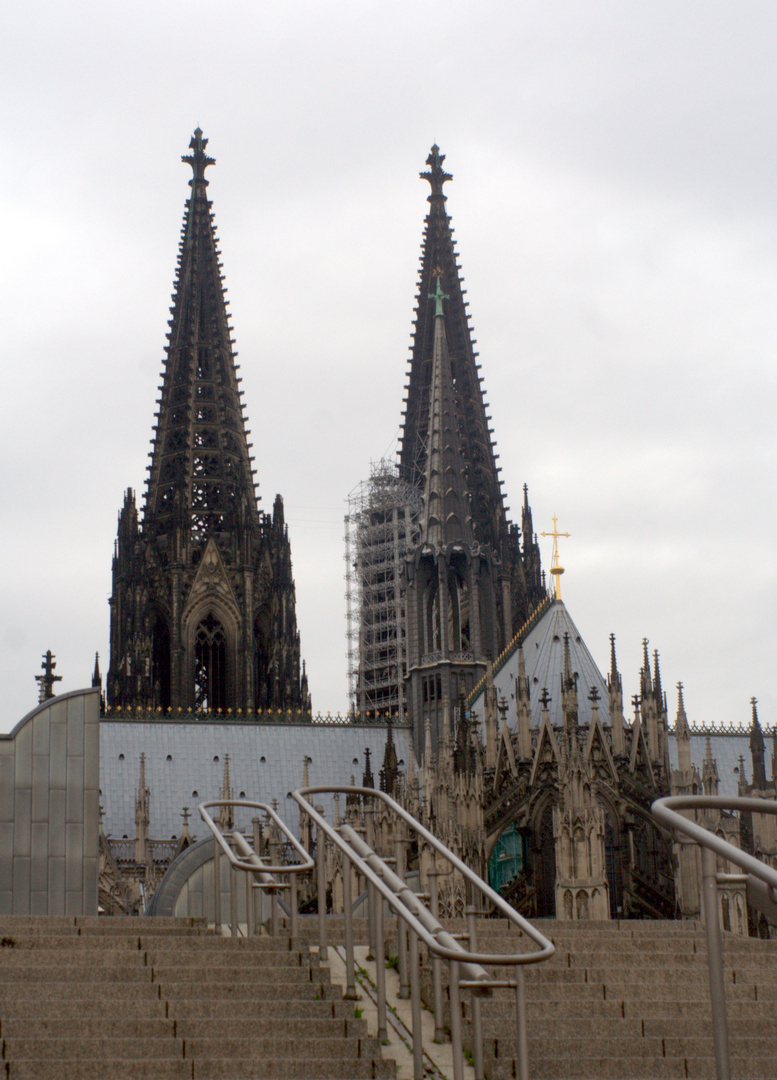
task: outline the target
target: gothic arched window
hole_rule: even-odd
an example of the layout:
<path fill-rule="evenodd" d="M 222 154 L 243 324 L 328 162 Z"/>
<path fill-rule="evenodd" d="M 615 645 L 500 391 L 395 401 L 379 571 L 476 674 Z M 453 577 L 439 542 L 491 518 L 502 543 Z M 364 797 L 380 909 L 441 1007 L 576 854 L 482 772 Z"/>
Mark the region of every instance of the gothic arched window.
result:
<path fill-rule="evenodd" d="M 167 621 L 159 614 L 155 621 L 153 633 L 152 674 L 154 704 L 165 710 L 171 705 L 170 650 L 170 636 Z"/>
<path fill-rule="evenodd" d="M 196 711 L 209 711 L 227 708 L 227 643 L 223 628 L 212 612 L 198 624 L 195 634 L 194 659 L 194 675 L 195 707 Z"/>

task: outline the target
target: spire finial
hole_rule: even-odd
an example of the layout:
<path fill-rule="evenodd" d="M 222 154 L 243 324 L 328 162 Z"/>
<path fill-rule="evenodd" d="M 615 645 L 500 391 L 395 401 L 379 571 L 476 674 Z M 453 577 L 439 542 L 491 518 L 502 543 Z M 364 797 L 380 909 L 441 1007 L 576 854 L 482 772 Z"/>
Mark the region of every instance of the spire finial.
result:
<path fill-rule="evenodd" d="M 552 519 L 554 528 L 551 532 L 541 532 L 542 537 L 552 537 L 554 542 L 552 561 L 550 572 L 554 579 L 555 583 L 555 595 L 557 600 L 561 600 L 560 577 L 564 572 L 564 568 L 560 565 L 560 561 L 558 549 L 558 538 L 563 537 L 570 538 L 569 532 L 559 532 L 557 526 L 557 516 L 554 514 Z"/>
<path fill-rule="evenodd" d="M 39 704 L 55 696 L 54 685 L 57 681 L 62 681 L 62 677 L 54 674 L 56 666 L 54 655 L 50 649 L 43 656 L 43 661 L 41 665 L 44 674 L 35 676 L 35 680 L 39 683 Z"/>
<path fill-rule="evenodd" d="M 189 145 L 192 154 L 182 156 L 182 161 L 189 163 L 193 170 L 193 177 L 190 182 L 190 186 L 201 180 L 206 186 L 208 182 L 205 178 L 205 169 L 216 162 L 204 152 L 208 142 L 198 125 L 195 130 Z"/>
<path fill-rule="evenodd" d="M 616 639 L 614 632 L 610 634 L 611 656 L 611 667 L 610 671 L 611 679 L 614 683 L 617 678 L 618 674 L 616 654 L 616 647 L 615 643 Z"/>
<path fill-rule="evenodd" d="M 429 171 L 420 173 L 420 177 L 428 181 L 431 187 L 430 202 L 436 198 L 447 199 L 443 192 L 443 184 L 452 179 L 452 175 L 443 170 L 445 155 L 440 153 L 439 148 L 435 142 L 425 163 L 429 166 Z"/>

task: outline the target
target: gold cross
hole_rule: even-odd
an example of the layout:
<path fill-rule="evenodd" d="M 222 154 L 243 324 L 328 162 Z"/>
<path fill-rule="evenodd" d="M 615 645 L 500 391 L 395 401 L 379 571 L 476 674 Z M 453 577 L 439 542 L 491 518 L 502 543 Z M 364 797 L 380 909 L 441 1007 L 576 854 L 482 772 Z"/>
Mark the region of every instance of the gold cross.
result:
<path fill-rule="evenodd" d="M 544 537 L 552 537 L 554 541 L 552 563 L 550 573 L 554 577 L 555 583 L 555 593 L 556 599 L 561 600 L 560 577 L 564 572 L 564 568 L 560 564 L 558 548 L 558 538 L 563 537 L 570 538 L 569 532 L 559 532 L 557 528 L 557 518 L 555 514 L 552 517 L 554 528 L 552 532 L 542 532 L 540 535 Z"/>

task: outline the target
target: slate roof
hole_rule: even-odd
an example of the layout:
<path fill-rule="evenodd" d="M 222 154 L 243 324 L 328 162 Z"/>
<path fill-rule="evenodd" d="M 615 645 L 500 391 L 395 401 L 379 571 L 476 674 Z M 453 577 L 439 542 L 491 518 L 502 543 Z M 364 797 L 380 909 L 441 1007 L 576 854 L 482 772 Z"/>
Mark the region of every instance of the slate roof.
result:
<path fill-rule="evenodd" d="M 709 735 L 712 756 L 716 762 L 719 779 L 719 796 L 737 796 L 740 776 L 739 771 L 739 756 L 743 756 L 746 776 L 752 782 L 752 760 L 749 744 L 749 735 L 720 733 Z M 691 761 L 701 775 L 706 749 L 706 734 L 692 734 L 690 741 Z M 673 734 L 670 734 L 669 743 L 670 762 L 672 769 L 677 769 L 677 744 Z"/>
<path fill-rule="evenodd" d="M 523 640 L 524 661 L 530 689 L 532 727 L 539 728 L 541 709 L 540 696 L 546 687 L 550 696 L 549 710 L 551 723 L 557 726 L 563 724 L 560 681 L 564 665 L 564 633 L 569 635 L 572 671 L 577 675 L 578 691 L 578 719 L 580 724 L 588 724 L 591 720 L 591 706 L 588 695 L 592 686 L 597 686 L 601 700 L 599 714 L 602 721 L 607 721 L 607 687 L 604 679 L 563 602 L 556 599 L 535 625 L 528 631 Z M 493 677 L 499 701 L 503 696 L 511 705 L 507 715 L 510 726 L 515 728 L 515 683 L 518 667 L 518 648 L 517 644 Z M 484 689 L 471 704 L 481 726 L 484 720 Z"/>
<path fill-rule="evenodd" d="M 196 838 L 205 838 L 206 828 L 196 809 L 200 802 L 218 798 L 223 781 L 225 754 L 230 756 L 230 782 L 235 796 L 271 804 L 277 798 L 279 813 L 297 833 L 300 812 L 288 793 L 302 786 L 304 758 L 309 757 L 309 784 L 349 785 L 352 775 L 360 785 L 364 768 L 364 750 L 369 746 L 373 774 L 377 785 L 388 731 L 384 725 L 267 724 L 113 720 L 103 719 L 100 725 L 100 802 L 104 809 L 104 830 L 112 839 L 135 838 L 135 796 L 139 780 L 140 754 L 145 753 L 146 785 L 150 792 L 150 838 L 165 840 L 181 834 L 183 809 L 186 805 L 192 813 L 189 829 Z M 403 764 L 409 760 L 410 728 L 394 726 L 394 739 L 398 760 Z M 331 822 L 334 801 L 328 796 L 318 798 Z M 252 813 L 238 810 L 236 818 L 238 826 L 247 825 Z"/>

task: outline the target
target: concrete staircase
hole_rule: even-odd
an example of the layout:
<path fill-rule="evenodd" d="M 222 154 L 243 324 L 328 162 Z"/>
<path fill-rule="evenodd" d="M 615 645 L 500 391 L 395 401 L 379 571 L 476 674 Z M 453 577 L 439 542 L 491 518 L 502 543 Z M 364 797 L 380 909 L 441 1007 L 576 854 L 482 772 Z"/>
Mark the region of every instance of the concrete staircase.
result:
<path fill-rule="evenodd" d="M 558 950 L 550 961 L 526 968 L 530 1070 L 531 1080 L 670 1080 L 712 1080 L 716 1074 L 712 1042 L 706 945 L 703 928 L 691 922 L 623 922 L 576 924 L 547 921 L 541 925 Z M 725 935 L 725 968 L 733 1080 L 773 1080 L 777 1072 L 777 943 Z M 516 1074 L 514 992 L 500 991 L 482 1002 L 485 1075 L 492 1080 L 511 1080 Z M 489 951 L 516 951 L 517 935 L 501 920 L 479 920 L 478 946 Z M 462 994 L 466 1048 L 471 1051 L 470 996 Z M 431 973 L 426 964 L 423 979 L 425 1002 L 431 1007 Z M 445 924 L 455 933 L 465 930 L 463 922 Z"/>
<path fill-rule="evenodd" d="M 0 921 L 0 1074 L 11 1080 L 233 1080 L 312 1080 L 367 1080 L 395 1077 L 394 1062 L 382 1060 L 380 1046 L 367 1036 L 365 1022 L 354 1018 L 354 1003 L 344 1002 L 305 945 L 264 937 L 236 941 L 217 937 L 198 919 L 139 919 L 64 917 L 3 917 Z"/>

